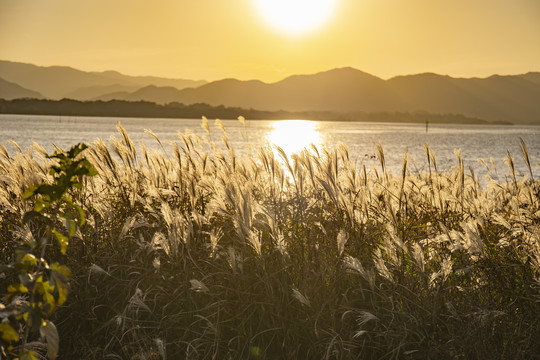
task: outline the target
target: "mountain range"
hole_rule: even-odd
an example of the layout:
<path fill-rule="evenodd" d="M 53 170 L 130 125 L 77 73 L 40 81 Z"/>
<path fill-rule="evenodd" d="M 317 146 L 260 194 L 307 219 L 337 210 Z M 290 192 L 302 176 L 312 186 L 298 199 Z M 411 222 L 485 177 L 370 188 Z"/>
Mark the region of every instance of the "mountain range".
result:
<path fill-rule="evenodd" d="M 43 95 L 36 91 L 30 90 L 23 87 L 19 85 L 5 80 L 0 77 L 0 98 L 8 100 L 20 98 L 31 98 L 42 99 Z"/>
<path fill-rule="evenodd" d="M 518 75 L 495 75 L 485 78 L 458 78 L 430 73 L 400 76 L 385 80 L 353 68 L 341 68 L 308 75 L 294 75 L 274 83 L 267 83 L 257 80 L 244 81 L 235 79 L 226 79 L 210 82 L 150 77 L 133 77 L 110 71 L 98 73 L 81 71 L 66 67 L 39 67 L 34 65 L 0 61 L 0 78 L 31 91 L 38 92 L 45 98 L 57 99 L 62 97 L 83 100 L 107 100 L 149 101 L 161 104 L 176 102 L 187 104 L 204 103 L 214 106 L 220 105 L 269 111 L 326 111 L 338 113 L 353 113 L 408 112 L 413 113 L 458 114 L 490 121 L 502 121 L 520 124 L 540 124 L 540 72 L 534 72 Z M 9 94 L 2 81 L 0 96 L 7 99 Z"/>
<path fill-rule="evenodd" d="M 134 91 L 142 87 L 150 85 L 161 86 L 173 86 L 179 89 L 187 87 L 197 87 L 207 82 L 181 79 L 173 79 L 148 76 L 128 76 L 115 71 L 93 72 L 87 72 L 64 66 L 54 66 L 44 67 L 23 63 L 0 60 L 0 78 L 6 81 L 14 83 L 24 88 L 41 93 L 45 97 L 51 99 L 71 98 L 78 100 L 87 100 L 107 93 L 119 91 Z"/>

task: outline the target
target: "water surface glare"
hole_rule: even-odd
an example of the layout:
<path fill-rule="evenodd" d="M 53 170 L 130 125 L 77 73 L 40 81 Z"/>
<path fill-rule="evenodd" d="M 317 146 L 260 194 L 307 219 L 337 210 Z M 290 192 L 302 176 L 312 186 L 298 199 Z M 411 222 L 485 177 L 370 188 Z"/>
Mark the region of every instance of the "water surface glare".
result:
<path fill-rule="evenodd" d="M 409 171 L 427 171 L 427 163 L 422 145 L 426 142 L 435 153 L 440 170 L 457 165 L 454 149 L 460 149 L 466 169 L 472 168 L 476 174 L 483 176 L 487 172 L 477 159 L 482 158 L 488 162 L 493 157 L 501 181 L 508 172 L 508 167 L 503 163 L 508 151 L 513 155 L 518 173 L 526 175 L 528 171 L 520 151 L 520 137 L 525 141 L 533 167 L 534 178 L 540 177 L 540 167 L 535 164 L 540 161 L 540 126 L 445 125 L 430 125 L 426 134 L 425 124 L 342 122 L 291 120 L 279 121 L 247 120 L 245 126 L 237 120 L 222 120 L 229 136 L 229 142 L 238 154 L 246 154 L 255 148 L 266 144 L 280 146 L 289 155 L 311 144 L 335 146 L 341 142 L 348 147 L 350 159 L 360 166 L 378 166 L 378 161 L 373 158 L 377 142 L 382 143 L 388 168 L 395 173 L 400 172 L 403 153 L 408 149 L 411 159 Z M 79 142 L 91 142 L 99 137 L 106 141 L 112 136 L 120 137 L 116 129 L 119 120 L 135 144 L 145 143 L 146 148 L 160 150 L 160 144 L 143 130 L 150 129 L 159 137 L 166 150 L 171 150 L 168 141 L 181 143 L 177 132 L 192 131 L 221 145 L 223 133 L 210 119 L 211 130 L 209 134 L 201 127 L 201 119 L 162 119 L 52 116 L 0 115 L 0 142 L 5 145 L 11 154 L 17 150 L 7 142 L 12 139 L 24 150 L 36 142 L 50 152 L 54 149 L 53 144 L 66 149 Z"/>
<path fill-rule="evenodd" d="M 273 122 L 273 130 L 267 135 L 267 139 L 270 144 L 279 147 L 290 157 L 292 154 L 301 152 L 303 149 L 308 148 L 312 145 L 321 146 L 322 144 L 322 135 L 320 130 L 319 130 L 317 122 L 305 120 L 283 120 Z"/>

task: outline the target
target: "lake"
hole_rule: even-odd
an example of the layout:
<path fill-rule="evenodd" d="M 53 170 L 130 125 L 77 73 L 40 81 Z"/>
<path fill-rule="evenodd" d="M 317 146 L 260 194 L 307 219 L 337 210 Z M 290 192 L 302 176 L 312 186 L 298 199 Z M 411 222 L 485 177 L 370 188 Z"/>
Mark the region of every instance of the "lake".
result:
<path fill-rule="evenodd" d="M 359 165 L 376 166 L 379 162 L 373 159 L 377 142 L 382 144 L 387 164 L 392 172 L 400 172 L 403 153 L 408 149 L 411 158 L 410 171 L 422 171 L 428 169 L 422 145 L 427 142 L 435 153 L 439 167 L 445 170 L 457 164 L 453 149 L 460 149 L 466 169 L 470 167 L 481 176 L 487 173 L 477 158 L 494 159 L 501 181 L 509 171 L 504 162 L 508 150 L 514 157 L 517 171 L 521 174 L 528 174 L 528 170 L 522 157 L 520 149 L 520 137 L 525 141 L 533 167 L 534 178 L 540 177 L 540 167 L 534 164 L 540 161 L 540 126 L 505 126 L 430 124 L 427 133 L 425 124 L 397 123 L 379 123 L 290 120 L 277 121 L 247 120 L 245 126 L 237 120 L 222 120 L 231 144 L 239 154 L 246 154 L 248 149 L 266 144 L 281 146 L 289 155 L 310 144 L 334 146 L 342 142 L 348 147 L 350 158 Z M 49 151 L 53 151 L 53 144 L 66 149 L 79 142 L 90 142 L 98 138 L 107 140 L 112 136 L 119 137 L 116 127 L 119 121 L 124 127 L 135 144 L 144 143 L 149 149 L 161 149 L 155 140 L 144 129 L 149 129 L 159 137 L 166 149 L 171 149 L 166 141 L 181 142 L 176 132 L 189 130 L 201 135 L 208 135 L 202 127 L 200 119 L 166 119 L 48 116 L 10 115 L 0 115 L 0 140 L 12 154 L 17 149 L 7 141 L 13 140 L 26 150 L 34 141 Z M 222 132 L 215 124 L 214 120 L 209 119 L 211 140 L 221 142 Z"/>

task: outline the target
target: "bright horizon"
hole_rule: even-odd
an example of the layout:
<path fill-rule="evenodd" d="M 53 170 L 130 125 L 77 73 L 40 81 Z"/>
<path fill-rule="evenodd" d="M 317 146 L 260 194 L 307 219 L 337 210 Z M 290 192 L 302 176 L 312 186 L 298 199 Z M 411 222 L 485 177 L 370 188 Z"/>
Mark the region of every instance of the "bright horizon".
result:
<path fill-rule="evenodd" d="M 518 74 L 540 70 L 540 46 L 536 45 L 540 36 L 540 0 L 480 0 L 474 1 L 458 0 L 443 4 L 427 0 L 400 2 L 388 0 L 348 0 L 320 1 L 319 9 L 299 0 L 299 9 L 280 17 L 284 10 L 264 8 L 272 2 L 261 0 L 207 0 L 196 2 L 164 0 L 153 2 L 118 0 L 114 2 L 102 0 L 81 3 L 64 0 L 0 0 L 0 59 L 44 66 L 61 65 L 88 71 L 115 70 L 128 75 L 144 75 L 212 81 L 225 78 L 258 79 L 267 82 L 275 82 L 294 74 L 310 74 L 342 67 L 352 67 L 385 79 L 395 76 L 429 72 L 458 77 L 484 77 L 496 74 Z M 297 24 L 305 24 L 305 28 L 298 28 Z"/>

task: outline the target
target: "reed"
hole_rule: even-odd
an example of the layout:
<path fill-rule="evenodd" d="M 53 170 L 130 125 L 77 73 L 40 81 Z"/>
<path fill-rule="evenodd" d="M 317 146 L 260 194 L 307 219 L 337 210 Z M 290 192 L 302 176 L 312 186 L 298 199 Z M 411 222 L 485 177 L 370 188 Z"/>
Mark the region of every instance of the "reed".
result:
<path fill-rule="evenodd" d="M 426 143 L 427 173 L 411 171 L 411 159 L 405 153 L 401 174 L 388 173 L 382 146 L 377 145 L 378 169 L 355 165 L 344 144 L 336 148 L 314 147 L 290 157 L 283 150 L 262 146 L 241 157 L 235 151 L 220 120 L 212 130 L 206 117 L 201 124 L 209 136 L 180 133 L 178 141 L 168 145 L 148 130 L 163 151 L 149 151 L 142 145 L 139 152 L 119 123 L 119 138 L 93 142 L 85 154 L 100 174 L 85 180 L 85 185 L 74 194 L 86 211 L 87 223 L 77 231 L 65 255 L 51 250 L 50 258 L 59 258 L 73 270 L 69 300 L 54 314 L 61 340 L 60 357 L 67 359 L 230 359 L 265 359 L 284 358 L 313 359 L 502 358 L 531 359 L 540 352 L 540 182 L 532 177 L 532 161 L 523 142 L 521 149 L 530 174 L 526 178 L 515 173 L 513 156 L 507 158 L 510 181 L 498 182 L 497 169 L 480 160 L 490 173 L 481 186 L 474 173 L 467 174 L 458 150 L 454 168 L 444 171 L 438 167 L 435 155 Z M 0 257 L 5 265 L 13 258 L 17 247 L 37 235 L 19 221 L 32 204 L 21 199 L 29 185 L 51 180 L 48 170 L 52 164 L 38 144 L 10 156 L 2 144 L 0 150 Z M 4 269 L 0 288 L 3 295 L 13 273 Z M 166 146 L 171 146 L 173 157 L 165 155 Z M 221 131 L 221 144 L 211 141 L 218 138 Z"/>

